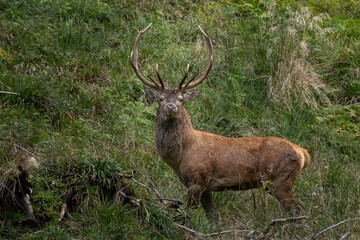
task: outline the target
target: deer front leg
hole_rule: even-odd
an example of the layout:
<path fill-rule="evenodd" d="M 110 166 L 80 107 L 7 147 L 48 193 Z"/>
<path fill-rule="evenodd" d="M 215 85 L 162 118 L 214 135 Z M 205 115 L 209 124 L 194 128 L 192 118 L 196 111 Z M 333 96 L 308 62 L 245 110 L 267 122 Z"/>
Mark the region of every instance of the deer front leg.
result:
<path fill-rule="evenodd" d="M 212 199 L 212 193 L 209 191 L 203 191 L 203 189 L 198 185 L 193 185 L 192 187 L 188 188 L 188 206 L 191 208 L 198 208 L 199 204 L 201 203 L 203 207 L 208 218 L 212 220 L 216 220 L 216 213 L 215 206 Z"/>
<path fill-rule="evenodd" d="M 188 188 L 188 207 L 193 208 L 198 208 L 198 207 L 200 203 L 201 194 L 201 190 L 199 186 L 200 185 L 195 184 Z"/>
<path fill-rule="evenodd" d="M 216 220 L 216 212 L 214 203 L 212 199 L 212 194 L 210 191 L 206 191 L 202 193 L 201 198 L 200 200 L 203 207 L 209 219 L 214 220 Z"/>

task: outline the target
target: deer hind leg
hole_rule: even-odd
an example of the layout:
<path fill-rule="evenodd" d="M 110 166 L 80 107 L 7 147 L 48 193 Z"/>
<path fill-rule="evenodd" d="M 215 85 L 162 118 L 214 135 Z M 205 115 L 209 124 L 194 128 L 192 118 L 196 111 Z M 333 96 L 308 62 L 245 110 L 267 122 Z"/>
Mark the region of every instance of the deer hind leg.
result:
<path fill-rule="evenodd" d="M 267 188 L 269 189 L 271 194 L 276 197 L 283 207 L 293 215 L 299 215 L 304 209 L 304 205 L 297 200 L 295 198 L 292 192 L 293 186 L 293 184 L 290 185 L 283 182 L 279 182 L 277 183 L 275 182 L 271 184 L 268 184 Z"/>

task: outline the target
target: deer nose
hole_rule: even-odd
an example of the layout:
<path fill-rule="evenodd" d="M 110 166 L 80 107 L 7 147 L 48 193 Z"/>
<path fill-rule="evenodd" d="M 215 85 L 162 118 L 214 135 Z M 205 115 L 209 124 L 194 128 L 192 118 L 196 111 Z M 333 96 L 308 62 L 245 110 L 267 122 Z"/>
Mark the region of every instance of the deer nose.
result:
<path fill-rule="evenodd" d="M 165 106 L 165 107 L 167 111 L 175 111 L 176 109 L 176 108 L 175 104 L 171 103 L 170 103 Z"/>

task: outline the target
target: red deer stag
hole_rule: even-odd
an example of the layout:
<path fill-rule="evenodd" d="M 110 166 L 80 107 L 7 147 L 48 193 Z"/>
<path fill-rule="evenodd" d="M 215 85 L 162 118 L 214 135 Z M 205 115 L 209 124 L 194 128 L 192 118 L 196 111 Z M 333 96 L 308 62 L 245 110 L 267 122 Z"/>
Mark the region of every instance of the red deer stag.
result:
<path fill-rule="evenodd" d="M 149 81 L 140 73 L 138 66 L 138 46 L 143 35 L 151 25 L 141 31 L 135 42 L 133 51 L 131 55 L 131 64 L 138 78 L 150 88 L 144 87 L 148 99 L 159 103 L 156 120 L 155 131 L 155 141 L 157 153 L 174 170 L 181 181 L 188 188 L 188 205 L 196 207 L 201 203 L 208 217 L 212 218 L 216 216 L 214 204 L 212 198 L 212 191 L 235 190 L 244 190 L 261 187 L 266 183 L 265 187 L 285 208 L 293 213 L 299 213 L 304 206 L 293 197 L 293 187 L 296 179 L 300 173 L 310 162 L 310 156 L 306 150 L 284 139 L 274 137 L 228 138 L 204 131 L 196 130 L 192 127 L 191 119 L 184 107 L 184 103 L 192 101 L 200 94 L 200 90 L 185 91 L 200 84 L 207 76 L 212 66 L 213 60 L 213 49 L 210 39 L 203 30 L 199 27 L 206 40 L 210 54 L 208 66 L 202 75 L 195 82 L 193 77 L 190 81 L 185 82 L 189 69 L 189 63 L 183 77 L 177 89 L 167 89 L 159 74 L 157 64 L 155 69 L 159 82 L 155 81 L 149 74 Z"/>

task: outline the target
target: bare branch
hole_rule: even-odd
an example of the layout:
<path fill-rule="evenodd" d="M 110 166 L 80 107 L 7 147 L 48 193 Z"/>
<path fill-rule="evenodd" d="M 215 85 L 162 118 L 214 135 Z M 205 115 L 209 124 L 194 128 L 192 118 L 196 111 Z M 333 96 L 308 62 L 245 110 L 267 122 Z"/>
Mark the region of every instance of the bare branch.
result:
<path fill-rule="evenodd" d="M 121 190 L 120 190 L 116 192 L 117 201 L 119 202 L 118 200 L 122 198 L 119 198 L 119 195 L 125 199 L 129 200 L 134 206 L 139 207 L 142 202 L 141 199 L 137 199 L 127 195 Z"/>
<path fill-rule="evenodd" d="M 331 226 L 327 228 L 312 236 L 311 239 L 314 239 L 318 237 L 325 232 L 334 228 L 338 226 L 347 222 L 356 220 L 360 219 L 360 217 L 355 217 L 357 218 L 349 218 L 338 223 Z"/>
<path fill-rule="evenodd" d="M 249 233 L 254 232 L 254 230 L 241 230 L 235 229 L 233 230 L 227 230 L 219 232 L 216 232 L 204 235 L 204 238 L 216 236 L 228 234 L 232 234 Z"/>
<path fill-rule="evenodd" d="M 275 225 L 275 224 L 284 222 L 288 221 L 292 221 L 304 219 L 308 219 L 308 217 L 306 216 L 298 216 L 296 217 L 292 217 L 279 219 L 275 219 L 270 222 L 269 226 Z"/>
<path fill-rule="evenodd" d="M 149 187 L 155 194 L 159 199 L 162 199 L 163 198 L 159 192 L 155 187 L 150 178 L 148 181 Z"/>
<path fill-rule="evenodd" d="M 180 224 L 176 223 L 174 223 L 174 225 L 183 229 L 189 232 L 194 234 L 195 235 L 199 237 L 202 237 L 203 235 L 203 234 L 192 229 Z"/>
<path fill-rule="evenodd" d="M 155 199 L 159 200 L 163 200 L 176 201 L 181 203 L 181 201 L 180 200 L 164 198 L 161 195 L 157 190 L 151 180 L 149 178 L 148 182 L 150 186 L 148 186 L 140 182 L 135 179 L 134 178 L 134 173 L 132 172 L 131 174 L 123 173 L 119 174 L 120 177 L 128 178 L 131 179 L 132 182 L 134 182 L 139 185 L 145 188 L 149 191 L 154 192 L 157 198 Z M 125 188 L 128 186 L 124 187 Z"/>
<path fill-rule="evenodd" d="M 343 240 L 344 239 L 351 233 L 349 232 L 346 233 L 342 236 L 338 239 L 340 240 Z"/>
<path fill-rule="evenodd" d="M 13 92 L 5 91 L 0 91 L 0 94 L 6 94 L 15 95 L 19 95 L 21 94 Z"/>
<path fill-rule="evenodd" d="M 63 205 L 62 203 L 61 209 L 59 215 L 58 221 L 61 221 L 63 218 L 66 212 L 66 210 L 67 206 L 65 202 Z"/>
<path fill-rule="evenodd" d="M 143 201 L 142 204 L 142 205 L 146 213 L 145 222 L 149 223 L 150 219 L 150 215 L 146 207 L 146 205 Z"/>
<path fill-rule="evenodd" d="M 134 177 L 134 173 L 132 172 L 131 174 L 125 173 L 120 173 L 119 176 L 125 178 L 133 178 Z"/>
<path fill-rule="evenodd" d="M 195 235 L 196 237 L 201 238 L 206 238 L 223 235 L 230 234 L 234 234 L 249 233 L 256 232 L 253 230 L 241 230 L 237 229 L 220 231 L 221 232 L 215 232 L 208 234 L 204 234 L 196 231 L 183 225 L 176 223 L 174 223 L 174 225 L 183 229 Z M 239 239 L 238 237 L 237 239 Z"/>
<path fill-rule="evenodd" d="M 19 145 L 14 143 L 14 147 L 15 146 L 19 148 L 28 153 L 36 159 L 40 159 L 32 153 L 26 149 Z"/>
<path fill-rule="evenodd" d="M 180 205 L 184 204 L 183 203 L 182 201 L 178 199 L 168 198 L 155 198 L 155 200 L 166 201 L 171 201 L 176 203 Z"/>
<path fill-rule="evenodd" d="M 136 183 L 150 191 L 154 192 L 154 194 L 158 197 L 156 198 L 162 199 L 162 197 L 156 189 L 148 186 L 138 181 L 133 178 L 130 180 Z"/>

